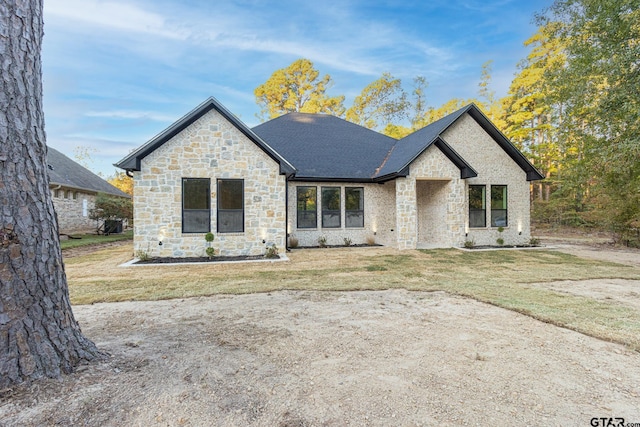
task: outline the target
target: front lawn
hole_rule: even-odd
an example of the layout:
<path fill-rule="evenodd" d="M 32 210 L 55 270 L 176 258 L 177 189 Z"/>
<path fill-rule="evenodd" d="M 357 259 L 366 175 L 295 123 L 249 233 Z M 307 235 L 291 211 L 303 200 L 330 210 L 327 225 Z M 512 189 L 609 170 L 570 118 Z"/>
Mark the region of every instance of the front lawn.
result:
<path fill-rule="evenodd" d="M 625 344 L 640 351 L 640 312 L 618 303 L 558 292 L 530 284 L 566 280 L 609 279 L 640 279 L 640 269 L 615 263 L 589 260 L 551 250 L 467 252 L 452 249 L 399 252 L 388 248 L 300 250 L 289 253 L 291 262 L 246 264 L 159 266 L 120 268 L 116 267 L 132 258 L 132 247 L 124 246 L 65 260 L 72 302 L 76 304 L 137 300 L 154 300 L 226 294 L 235 294 L 289 290 L 316 290 L 339 291 L 374 290 L 401 288 L 417 291 L 444 291 L 520 312 L 546 322 L 565 327 L 599 338 Z"/>
<path fill-rule="evenodd" d="M 119 234 L 101 235 L 93 234 L 75 235 L 71 238 L 66 240 L 61 240 L 61 249 L 63 250 L 85 246 L 95 245 L 125 240 L 133 240 L 133 230 L 129 230 Z"/>

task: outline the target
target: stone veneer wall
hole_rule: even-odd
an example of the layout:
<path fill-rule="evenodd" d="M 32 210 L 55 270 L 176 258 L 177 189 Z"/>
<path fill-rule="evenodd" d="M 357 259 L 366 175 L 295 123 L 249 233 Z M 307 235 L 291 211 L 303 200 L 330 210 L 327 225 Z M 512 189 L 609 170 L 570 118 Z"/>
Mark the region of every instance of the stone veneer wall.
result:
<path fill-rule="evenodd" d="M 394 181 L 383 184 L 319 182 L 310 182 L 290 181 L 289 186 L 289 233 L 298 239 L 299 246 L 317 246 L 319 236 L 326 236 L 328 245 L 344 245 L 344 238 L 350 238 L 353 244 L 365 244 L 368 236 L 373 236 L 378 244 L 395 246 L 395 185 Z M 297 229 L 297 190 L 297 186 L 317 186 L 317 215 L 318 227 L 311 229 Z M 322 228 L 321 224 L 321 187 L 341 187 L 341 228 Z M 364 228 L 345 228 L 345 187 L 364 187 Z"/>
<path fill-rule="evenodd" d="M 54 208 L 58 220 L 59 232 L 61 234 L 95 233 L 96 229 L 96 221 L 89 218 L 89 212 L 94 208 L 95 194 L 86 193 L 76 189 L 72 189 L 64 187 L 58 188 L 54 186 L 51 191 Z M 85 216 L 83 207 L 84 199 L 88 202 Z"/>
<path fill-rule="evenodd" d="M 175 257 L 203 256 L 205 251 L 204 233 L 182 233 L 182 178 L 211 178 L 211 231 L 216 236 L 212 246 L 222 255 L 257 255 L 265 253 L 265 244 L 275 244 L 280 248 L 284 248 L 286 235 L 285 202 L 286 181 L 284 176 L 279 174 L 279 165 L 215 110 L 211 110 L 187 128 L 143 159 L 140 172 L 134 172 L 134 250 L 146 251 L 150 256 Z M 244 179 L 245 228 L 243 233 L 217 233 L 216 212 L 216 181 L 218 179 Z M 159 246 L 159 238 L 163 238 L 163 244 Z"/>
<path fill-rule="evenodd" d="M 464 180 L 460 179 L 460 171 L 436 146 L 431 146 L 409 165 L 410 171 L 409 176 L 396 179 L 396 213 L 398 234 L 397 241 L 397 249 L 414 249 L 420 246 L 431 247 L 448 247 L 463 243 L 465 218 L 464 213 L 465 187 Z M 431 197 L 438 186 L 442 187 L 435 198 Z M 426 228 L 431 230 L 428 234 Z"/>
<path fill-rule="evenodd" d="M 468 228 L 468 185 L 486 185 L 487 203 L 487 227 L 481 228 L 469 228 L 467 240 L 474 240 L 476 245 L 496 245 L 496 239 L 501 236 L 507 244 L 527 244 L 530 239 L 530 199 L 529 184 L 526 180 L 526 174 L 490 136 L 472 118 L 466 114 L 443 134 L 443 139 L 465 159 L 478 173 L 478 177 L 467 179 L 465 202 L 466 223 Z M 507 197 L 508 225 L 501 234 L 496 227 L 490 227 L 490 185 L 507 185 Z"/>

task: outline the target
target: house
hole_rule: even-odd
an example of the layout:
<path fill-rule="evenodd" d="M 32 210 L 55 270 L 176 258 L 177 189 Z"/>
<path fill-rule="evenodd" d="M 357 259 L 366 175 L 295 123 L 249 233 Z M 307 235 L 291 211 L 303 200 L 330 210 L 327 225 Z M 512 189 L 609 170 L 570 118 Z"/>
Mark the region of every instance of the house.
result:
<path fill-rule="evenodd" d="M 89 233 L 96 230 L 96 220 L 90 218 L 90 213 L 94 206 L 95 198 L 98 193 L 104 193 L 119 197 L 130 198 L 131 196 L 123 192 L 106 181 L 53 148 L 47 146 L 47 161 L 49 181 L 49 186 L 58 222 L 59 234 Z"/>
<path fill-rule="evenodd" d="M 354 243 L 362 243 L 371 238 L 384 245 L 401 249 L 462 246 L 467 240 L 479 245 L 494 244 L 500 238 L 507 244 L 527 244 L 530 238 L 529 181 L 542 179 L 541 175 L 474 104 L 465 107 L 400 140 L 394 139 L 336 117 L 320 114 L 290 113 L 250 129 L 215 99 L 210 98 L 115 165 L 134 176 L 134 247 L 153 256 L 201 256 L 204 251 L 204 234 L 210 231 L 216 235 L 215 245 L 222 255 L 261 254 L 270 243 L 285 248 L 288 236 L 295 236 L 301 246 L 316 245 L 318 238 L 325 237 L 328 244 L 342 244 L 347 237 Z"/>

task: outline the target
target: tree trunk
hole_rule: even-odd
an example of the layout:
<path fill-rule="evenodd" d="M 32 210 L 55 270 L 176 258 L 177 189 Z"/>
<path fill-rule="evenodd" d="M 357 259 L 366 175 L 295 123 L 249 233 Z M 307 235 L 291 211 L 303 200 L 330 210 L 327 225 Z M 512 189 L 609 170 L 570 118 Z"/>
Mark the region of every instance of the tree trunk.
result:
<path fill-rule="evenodd" d="M 84 337 L 72 313 L 60 247 L 58 231 L 48 181 L 42 98 L 41 46 L 43 34 L 42 0 L 0 0 L 0 188 L 0 388 L 42 377 L 58 377 L 63 373 L 69 373 L 78 363 L 104 357 L 92 342 Z"/>

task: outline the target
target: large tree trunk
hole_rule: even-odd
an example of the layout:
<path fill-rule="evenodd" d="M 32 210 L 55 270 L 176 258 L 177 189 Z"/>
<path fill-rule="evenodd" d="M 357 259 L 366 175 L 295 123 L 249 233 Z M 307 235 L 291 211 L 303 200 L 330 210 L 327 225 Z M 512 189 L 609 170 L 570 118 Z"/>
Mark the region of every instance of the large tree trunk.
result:
<path fill-rule="evenodd" d="M 71 310 L 56 221 L 48 183 L 42 97 L 41 46 L 43 33 L 42 0 L 0 0 L 0 388 L 45 376 L 58 377 L 63 373 L 69 373 L 78 363 L 103 357 L 94 344 L 83 336 Z"/>

